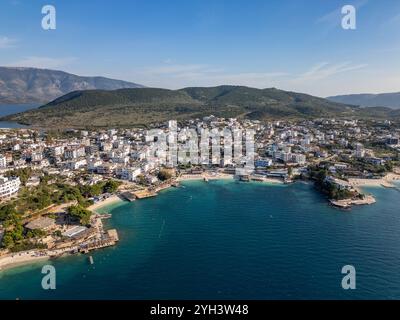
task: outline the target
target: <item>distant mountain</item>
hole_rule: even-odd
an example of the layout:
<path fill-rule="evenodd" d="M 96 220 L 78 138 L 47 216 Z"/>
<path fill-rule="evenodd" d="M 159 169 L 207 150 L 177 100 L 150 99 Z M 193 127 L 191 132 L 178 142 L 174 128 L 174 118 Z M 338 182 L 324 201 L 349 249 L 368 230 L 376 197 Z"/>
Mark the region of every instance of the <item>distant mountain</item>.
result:
<path fill-rule="evenodd" d="M 40 108 L 4 118 L 6 120 L 46 127 L 77 127 L 81 128 L 90 126 L 95 127 L 120 127 L 163 122 L 169 119 L 179 120 L 197 118 L 212 114 L 223 117 L 236 117 L 262 120 L 284 118 L 309 118 L 337 116 L 352 116 L 361 114 L 359 108 L 333 102 L 320 98 L 304 94 L 279 90 L 274 88 L 266 89 L 258 89 L 241 86 L 220 86 L 216 87 L 196 87 L 173 90 L 149 88 L 121 89 L 112 91 L 98 90 L 76 91 L 63 96 Z"/>
<path fill-rule="evenodd" d="M 389 107 L 395 109 L 400 109 L 400 92 L 395 93 L 371 94 L 359 94 L 343 95 L 328 97 L 327 99 L 335 102 L 348 104 L 367 107 Z"/>
<path fill-rule="evenodd" d="M 144 87 L 139 84 L 99 77 L 83 77 L 71 74 L 61 71 L 43 69 L 10 67 L 0 67 L 0 104 L 46 103 L 66 94 L 73 91 L 80 90 L 88 90 L 92 89 L 111 90 L 126 88 L 137 88 Z"/>

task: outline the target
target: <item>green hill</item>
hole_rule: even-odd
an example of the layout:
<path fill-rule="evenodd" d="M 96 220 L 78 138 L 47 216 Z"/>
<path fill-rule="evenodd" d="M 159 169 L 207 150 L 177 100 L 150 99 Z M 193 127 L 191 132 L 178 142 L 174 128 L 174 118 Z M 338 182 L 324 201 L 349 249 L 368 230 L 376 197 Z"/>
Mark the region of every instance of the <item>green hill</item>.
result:
<path fill-rule="evenodd" d="M 288 118 L 305 118 L 364 115 L 364 109 L 333 102 L 320 98 L 308 95 L 280 90 L 274 88 L 266 89 L 258 89 L 241 86 L 219 86 L 217 87 L 196 87 L 173 90 L 148 88 L 121 89 L 112 91 L 98 90 L 76 91 L 61 97 L 37 109 L 3 118 L 5 120 L 45 127 L 121 127 L 163 122 L 170 119 L 180 120 L 203 117 L 211 114 L 224 117 L 237 117 L 264 120 L 269 119 Z"/>

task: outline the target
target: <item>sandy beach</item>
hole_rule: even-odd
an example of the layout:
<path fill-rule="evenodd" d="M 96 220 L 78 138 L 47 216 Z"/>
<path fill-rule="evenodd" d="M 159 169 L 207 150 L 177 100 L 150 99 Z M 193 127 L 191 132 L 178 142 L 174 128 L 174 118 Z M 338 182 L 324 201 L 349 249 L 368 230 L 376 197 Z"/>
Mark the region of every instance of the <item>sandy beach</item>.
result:
<path fill-rule="evenodd" d="M 284 184 L 284 182 L 283 181 L 279 179 L 269 178 L 264 178 L 264 180 L 260 182 L 264 182 L 278 184 Z"/>
<path fill-rule="evenodd" d="M 9 269 L 18 266 L 29 264 L 40 261 L 47 260 L 53 257 L 58 257 L 67 254 L 73 249 L 69 248 L 62 248 L 64 249 L 50 250 L 34 250 L 12 253 L 6 255 L 0 256 L 0 272 L 6 269 Z M 99 202 L 87 208 L 95 213 L 97 213 L 95 210 L 106 205 L 109 205 L 116 202 L 123 201 L 119 196 L 114 195 L 104 200 Z M 55 210 L 60 210 L 60 208 L 64 208 L 72 204 L 68 203 L 57 207 Z"/>
<path fill-rule="evenodd" d="M 359 187 L 368 186 L 380 186 L 390 188 L 392 188 L 397 187 L 392 183 L 395 181 L 400 181 L 400 174 L 394 173 L 389 173 L 384 177 L 380 179 L 359 179 L 351 178 L 350 177 L 349 182 L 355 189 L 359 191 Z"/>
<path fill-rule="evenodd" d="M 204 179 L 212 180 L 229 179 L 233 180 L 234 178 L 234 176 L 230 174 L 226 174 L 220 173 L 215 175 L 205 174 L 187 174 L 179 176 L 176 180 L 177 182 L 181 181 L 200 180 L 206 180 Z"/>
<path fill-rule="evenodd" d="M 95 227 L 97 233 L 95 238 L 87 238 L 81 241 L 72 241 L 66 246 L 54 249 L 33 249 L 14 253 L 10 253 L 0 256 L 0 271 L 22 265 L 30 264 L 41 261 L 53 258 L 57 258 L 79 252 L 88 253 L 89 251 L 114 245 L 119 241 L 117 231 L 113 229 L 105 232 L 101 221 L 101 217 L 97 217 L 92 225 Z M 107 239 L 104 241 L 103 235 L 107 234 Z"/>
<path fill-rule="evenodd" d="M 19 252 L 15 253 L 11 253 L 0 257 L 0 272 L 4 270 L 19 266 L 31 264 L 37 262 L 48 260 L 52 258 L 57 258 L 70 255 L 72 251 L 79 249 L 79 245 L 75 245 L 72 247 L 63 248 L 52 250 L 32 250 Z"/>
<path fill-rule="evenodd" d="M 0 272 L 5 270 L 8 269 L 19 266 L 36 262 L 50 259 L 50 256 L 45 255 L 41 256 L 36 256 L 35 254 L 34 256 L 32 252 L 23 252 L 19 253 L 16 253 L 11 255 L 11 254 L 6 256 L 0 257 Z"/>
<path fill-rule="evenodd" d="M 113 195 L 106 199 L 98 202 L 88 207 L 87 209 L 92 211 L 94 212 L 98 209 L 104 206 L 112 204 L 117 202 L 121 202 L 125 200 L 123 200 L 117 195 Z"/>

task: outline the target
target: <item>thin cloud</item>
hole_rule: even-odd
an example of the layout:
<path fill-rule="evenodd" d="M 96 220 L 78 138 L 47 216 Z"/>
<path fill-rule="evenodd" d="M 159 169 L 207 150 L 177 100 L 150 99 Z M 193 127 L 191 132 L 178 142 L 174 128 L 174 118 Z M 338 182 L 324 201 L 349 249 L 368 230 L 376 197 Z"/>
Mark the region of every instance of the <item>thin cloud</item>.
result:
<path fill-rule="evenodd" d="M 12 48 L 16 46 L 17 40 L 15 39 L 9 38 L 4 36 L 0 36 L 0 49 L 3 49 Z"/>
<path fill-rule="evenodd" d="M 18 61 L 16 61 L 10 64 L 8 64 L 8 66 L 17 67 L 24 67 L 45 68 L 50 69 L 61 68 L 69 65 L 75 61 L 76 61 L 76 58 L 72 57 L 54 58 L 48 57 L 44 57 L 30 56 Z"/>
<path fill-rule="evenodd" d="M 326 24 L 328 27 L 333 28 L 339 26 L 341 21 L 340 19 L 341 17 L 341 7 L 338 7 L 338 8 L 318 18 L 315 22 L 317 24 Z"/>
<path fill-rule="evenodd" d="M 276 81 L 280 78 L 289 75 L 284 72 L 269 72 L 237 73 L 227 72 L 223 69 L 207 65 L 197 64 L 178 64 L 176 65 L 164 65 L 155 67 L 147 68 L 135 73 L 137 78 L 141 79 L 142 82 L 147 83 L 151 86 L 159 86 L 174 89 L 189 86 L 210 86 L 226 84 L 230 84 L 243 85 L 261 88 L 273 86 Z"/>
<path fill-rule="evenodd" d="M 381 27 L 391 27 L 396 26 L 400 24 L 400 13 L 397 13 L 397 14 L 388 19 L 382 23 Z"/>
<path fill-rule="evenodd" d="M 201 64 L 192 64 L 164 65 L 137 70 L 133 75 L 137 81 L 149 86 L 166 87 L 166 88 L 175 89 L 187 86 L 211 86 L 227 84 L 236 85 L 241 85 L 259 88 L 275 87 L 282 88 L 290 88 L 302 86 L 314 85 L 321 80 L 327 80 L 335 76 L 352 72 L 365 68 L 367 64 L 354 64 L 350 62 L 335 63 L 321 62 L 312 66 L 307 70 L 302 73 L 296 74 L 292 74 L 281 71 L 239 72 L 235 73 L 231 72 L 227 72 L 223 69 Z"/>
<path fill-rule="evenodd" d="M 360 64 L 354 65 L 350 62 L 346 62 L 334 64 L 331 64 L 326 62 L 322 62 L 313 66 L 307 71 L 295 79 L 297 81 L 313 81 L 325 79 L 333 76 L 338 74 L 347 72 L 354 71 L 367 67 L 367 64 Z"/>

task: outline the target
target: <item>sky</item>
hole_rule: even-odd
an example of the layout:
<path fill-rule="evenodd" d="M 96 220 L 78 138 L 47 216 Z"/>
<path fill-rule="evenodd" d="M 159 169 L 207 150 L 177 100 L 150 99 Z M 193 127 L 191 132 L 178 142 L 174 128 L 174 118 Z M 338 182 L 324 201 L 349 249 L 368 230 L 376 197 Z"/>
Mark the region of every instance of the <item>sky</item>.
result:
<path fill-rule="evenodd" d="M 87 76 L 103 76 L 135 82 L 148 86 L 174 89 L 191 86 L 210 86 L 228 84 L 265 88 L 275 87 L 280 89 L 307 93 L 323 97 L 340 94 L 394 92 L 400 91 L 400 1 L 395 0 L 149 0 L 0 0 L 0 66 L 19 66 L 55 69 Z M 56 30 L 46 30 L 42 29 L 42 8 L 46 5 L 53 5 L 56 10 Z M 342 10 L 343 5 L 353 5 L 356 9 L 356 30 L 342 29 Z"/>

